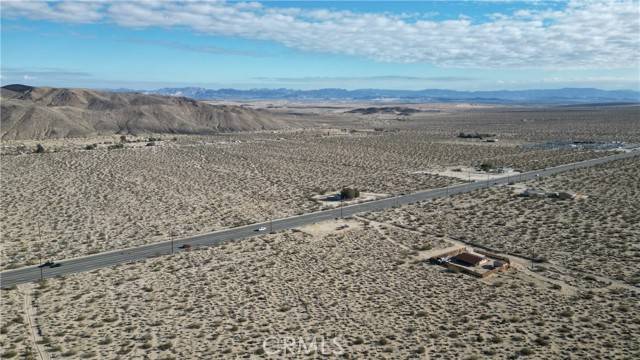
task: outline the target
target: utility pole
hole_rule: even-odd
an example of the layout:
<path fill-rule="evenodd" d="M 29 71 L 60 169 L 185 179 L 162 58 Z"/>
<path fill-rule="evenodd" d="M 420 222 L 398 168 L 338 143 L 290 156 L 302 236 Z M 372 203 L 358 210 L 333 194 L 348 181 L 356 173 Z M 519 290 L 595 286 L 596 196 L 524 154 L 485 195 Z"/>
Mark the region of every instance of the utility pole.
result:
<path fill-rule="evenodd" d="M 340 198 L 340 217 L 343 218 L 343 196 L 341 193 Z"/>
<path fill-rule="evenodd" d="M 172 231 L 170 228 L 169 232 L 171 244 L 171 254 L 174 254 L 174 241 Z"/>
<path fill-rule="evenodd" d="M 273 213 L 272 211 L 270 218 L 270 233 L 273 233 Z"/>
<path fill-rule="evenodd" d="M 534 271 L 534 262 L 535 256 L 535 252 L 532 248 L 531 266 L 531 270 Z"/>
<path fill-rule="evenodd" d="M 40 267 L 40 280 L 42 283 L 43 279 L 43 267 Z"/>
<path fill-rule="evenodd" d="M 37 223 L 37 225 L 38 233 L 40 246 L 39 244 L 39 262 L 41 266 L 42 264 L 42 250 L 43 244 L 42 240 L 40 224 L 39 223 L 39 219 L 36 219 Z"/>

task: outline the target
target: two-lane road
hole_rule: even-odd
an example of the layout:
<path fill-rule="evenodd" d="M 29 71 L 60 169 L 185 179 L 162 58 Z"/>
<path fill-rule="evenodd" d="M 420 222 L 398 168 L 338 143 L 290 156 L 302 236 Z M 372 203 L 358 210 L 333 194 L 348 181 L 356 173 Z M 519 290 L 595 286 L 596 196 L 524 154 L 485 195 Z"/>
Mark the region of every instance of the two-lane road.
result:
<path fill-rule="evenodd" d="M 137 247 L 101 253 L 79 258 L 75 258 L 59 261 L 61 266 L 54 268 L 40 268 L 34 266 L 0 272 L 0 286 L 4 288 L 22 283 L 41 280 L 41 276 L 45 278 L 92 270 L 161 255 L 165 255 L 180 251 L 179 246 L 188 244 L 193 247 L 218 245 L 226 241 L 242 239 L 260 234 L 256 229 L 264 226 L 269 231 L 277 231 L 294 228 L 304 225 L 364 212 L 377 211 L 397 206 L 468 192 L 487 187 L 512 182 L 519 182 L 579 168 L 583 168 L 640 155 L 639 150 L 555 167 L 487 180 L 428 190 L 345 206 L 341 208 L 326 210 L 259 223 L 176 240 L 174 242 L 168 241 L 149 244 Z"/>

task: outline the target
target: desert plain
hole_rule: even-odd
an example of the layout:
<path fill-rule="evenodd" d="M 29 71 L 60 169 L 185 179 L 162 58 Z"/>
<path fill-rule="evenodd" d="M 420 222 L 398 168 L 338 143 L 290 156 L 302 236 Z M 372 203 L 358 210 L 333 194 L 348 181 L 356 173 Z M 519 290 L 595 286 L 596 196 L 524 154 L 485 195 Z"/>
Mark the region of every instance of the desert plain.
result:
<path fill-rule="evenodd" d="M 639 352 L 640 230 L 639 185 L 640 160 L 636 157 L 522 183 L 516 183 L 382 211 L 367 213 L 224 244 L 18 286 L 2 290 L 1 354 L 3 358 L 83 358 L 140 359 L 330 357 L 361 358 L 638 358 Z M 35 265 L 44 260 L 77 257 L 314 211 L 333 206 L 317 199 L 349 185 L 381 198 L 491 177 L 501 167 L 517 173 L 608 155 L 640 141 L 639 107 L 631 106 L 584 108 L 528 108 L 436 105 L 402 106 L 421 110 L 415 113 L 360 110 L 370 105 L 282 104 L 252 103 L 245 106 L 273 112 L 273 116 L 296 120 L 297 128 L 208 135 L 134 135 L 2 142 L 2 269 Z M 486 248 L 509 257 L 512 267 L 482 280 L 426 262 L 431 253 L 455 245 Z M 575 193 L 573 199 L 527 198 L 518 195 L 526 188 Z M 460 137 L 460 133 L 485 134 L 484 139 Z M 47 150 L 43 154 L 30 151 L 38 142 Z"/>

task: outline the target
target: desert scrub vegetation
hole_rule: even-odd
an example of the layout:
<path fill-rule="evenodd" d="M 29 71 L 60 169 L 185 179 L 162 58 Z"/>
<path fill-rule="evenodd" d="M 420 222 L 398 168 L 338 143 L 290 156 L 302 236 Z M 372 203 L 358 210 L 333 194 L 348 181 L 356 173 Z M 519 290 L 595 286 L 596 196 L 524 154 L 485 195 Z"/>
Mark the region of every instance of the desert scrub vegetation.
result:
<path fill-rule="evenodd" d="M 4 156 L 0 165 L 3 176 L 0 180 L 2 230 L 5 247 L 0 259 L 5 268 L 35 264 L 40 256 L 47 258 L 78 256 L 167 239 L 171 230 L 179 237 L 322 209 L 324 205 L 311 198 L 319 191 L 336 191 L 346 186 L 354 186 L 363 192 L 395 194 L 449 185 L 462 181 L 419 172 L 434 166 L 479 164 L 490 159 L 497 165 L 507 165 L 523 169 L 541 167 L 605 154 L 579 151 L 535 151 L 507 145 L 488 146 L 473 144 L 454 144 L 431 140 L 422 132 L 406 131 L 395 133 L 357 133 L 345 136 L 320 136 L 316 133 L 245 134 L 190 138 L 176 142 L 166 142 L 159 146 L 146 147 L 143 143 L 127 142 L 124 149 L 112 152 L 100 147 L 93 150 L 61 151 L 36 155 Z M 103 142 L 106 146 L 123 145 L 122 142 Z"/>
<path fill-rule="evenodd" d="M 5 359 L 25 359 L 36 358 L 33 356 L 35 350 L 29 338 L 29 329 L 24 317 L 23 303 L 24 299 L 23 295 L 17 288 L 5 289 L 0 290 L 0 358 Z"/>
<path fill-rule="evenodd" d="M 462 132 L 466 134 L 473 134 L 477 133 L 491 135 L 500 139 L 514 139 L 530 141 L 564 140 L 601 141 L 624 141 L 632 143 L 640 143 L 640 106 L 629 106 L 627 107 L 587 107 L 569 111 L 560 108 L 512 109 L 499 107 L 462 111 L 443 112 L 436 115 L 421 115 L 413 116 L 398 126 L 405 129 L 414 129 L 427 133 L 431 136 L 437 136 L 455 138 Z"/>
<path fill-rule="evenodd" d="M 280 334 L 336 336 L 349 354 L 356 357 L 411 356 L 417 353 L 438 354 L 451 358 L 493 357 L 508 358 L 526 348 L 534 351 L 535 356 L 629 357 L 639 352 L 634 342 L 618 334 L 638 335 L 640 308 L 633 293 L 624 289 L 569 296 L 536 284 L 523 274 L 514 271 L 497 277 L 503 286 L 495 287 L 468 276 L 442 271 L 440 267 L 408 262 L 397 265 L 406 250 L 397 243 L 391 242 L 372 227 L 315 237 L 304 232 L 285 232 L 177 255 L 68 276 L 63 287 L 53 278 L 46 296 L 37 298 L 43 330 L 55 345 L 64 342 L 64 349 L 74 349 L 80 354 L 93 350 L 97 358 L 115 356 L 140 357 L 209 358 L 224 354 L 252 356 L 266 337 Z M 106 317 L 117 317 L 118 321 L 104 322 L 97 328 L 91 325 Z M 147 271 L 155 266 L 165 270 L 167 263 L 172 265 L 172 271 Z M 56 310 L 55 304 L 63 302 L 68 305 Z M 414 233 L 403 231 L 393 239 Z M 144 291 L 143 286 L 163 290 Z M 81 315 L 87 317 L 82 322 L 74 321 Z M 86 297 L 96 300 L 87 305 Z"/>
<path fill-rule="evenodd" d="M 545 198 L 519 198 L 511 187 L 494 188 L 379 213 L 367 214 L 368 219 L 385 222 L 433 235 L 448 237 L 488 247 L 500 251 L 551 263 L 575 271 L 571 280 L 574 284 L 586 287 L 602 287 L 611 282 L 598 278 L 602 277 L 638 286 L 640 282 L 640 269 L 637 264 L 640 258 L 640 203 L 635 200 L 640 194 L 640 159 L 632 158 L 595 167 L 574 171 L 527 183 L 526 186 L 544 189 L 548 191 L 567 191 L 577 193 L 578 197 L 572 200 L 560 200 Z M 537 270 L 548 276 L 559 278 L 564 276 L 551 265 L 541 264 Z"/>

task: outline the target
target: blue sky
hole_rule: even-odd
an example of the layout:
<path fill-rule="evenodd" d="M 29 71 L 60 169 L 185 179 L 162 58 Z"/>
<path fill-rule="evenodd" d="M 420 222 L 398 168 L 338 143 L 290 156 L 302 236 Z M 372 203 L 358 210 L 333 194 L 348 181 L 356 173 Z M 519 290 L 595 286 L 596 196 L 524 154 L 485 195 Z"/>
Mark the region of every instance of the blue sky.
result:
<path fill-rule="evenodd" d="M 440 88 L 465 90 L 579 87 L 596 87 L 606 89 L 640 89 L 640 12 L 638 1 L 591 2 L 445 1 L 389 1 L 217 2 L 69 1 L 48 2 L 32 1 L 2 1 L 1 51 L 2 83 L 24 83 L 40 86 L 149 89 L 163 87 L 201 86 L 211 88 L 288 88 L 311 89 L 332 87 L 406 89 Z"/>

